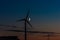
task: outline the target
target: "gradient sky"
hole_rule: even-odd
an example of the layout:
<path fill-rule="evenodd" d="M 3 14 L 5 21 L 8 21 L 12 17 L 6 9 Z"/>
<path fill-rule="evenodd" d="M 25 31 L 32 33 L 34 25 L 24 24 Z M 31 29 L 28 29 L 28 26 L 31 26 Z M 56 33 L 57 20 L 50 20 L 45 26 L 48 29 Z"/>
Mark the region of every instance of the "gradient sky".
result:
<path fill-rule="evenodd" d="M 32 30 L 43 31 L 47 31 L 60 32 L 59 29 L 60 31 L 60 0 L 0 0 L 0 24 L 12 25 L 16 25 L 20 27 L 24 27 L 22 21 L 20 24 L 15 21 L 22 18 L 24 18 L 28 10 L 29 8 L 30 10 L 31 23 L 33 26 L 34 27 L 30 29 Z M 4 28 L 6 28 L 5 26 Z"/>

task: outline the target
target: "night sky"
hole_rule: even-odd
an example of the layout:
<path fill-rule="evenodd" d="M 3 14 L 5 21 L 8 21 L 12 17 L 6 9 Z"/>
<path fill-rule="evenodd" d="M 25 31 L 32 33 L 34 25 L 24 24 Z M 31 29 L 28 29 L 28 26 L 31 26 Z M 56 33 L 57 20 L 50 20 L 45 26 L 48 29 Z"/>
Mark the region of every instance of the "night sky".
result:
<path fill-rule="evenodd" d="M 49 31 L 56 32 L 60 32 L 59 29 L 60 31 L 60 0 L 0 0 L 0 24 L 13 25 L 18 26 L 16 27 L 20 26 L 18 27 L 24 27 L 23 23 L 21 22 L 20 24 L 16 22 L 16 20 L 24 18 L 26 15 L 29 8 L 30 10 L 30 15 L 29 15 L 31 19 L 31 21 L 30 21 L 33 26 L 34 27 L 29 29 L 31 30 L 42 31 Z M 3 28 L 7 28 L 5 27 L 3 27 Z M 1 28 L 2 28 L 2 27 L 1 27 Z"/>

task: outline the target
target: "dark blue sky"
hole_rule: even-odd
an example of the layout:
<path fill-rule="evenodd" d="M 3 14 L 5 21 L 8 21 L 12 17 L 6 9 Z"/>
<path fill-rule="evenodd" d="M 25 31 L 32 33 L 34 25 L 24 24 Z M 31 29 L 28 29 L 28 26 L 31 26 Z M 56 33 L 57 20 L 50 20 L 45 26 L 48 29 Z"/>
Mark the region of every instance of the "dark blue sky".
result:
<path fill-rule="evenodd" d="M 0 23 L 3 24 L 16 25 L 16 19 L 17 21 L 20 17 L 20 19 L 24 17 L 25 17 L 26 14 L 29 8 L 30 8 L 30 12 L 31 20 L 32 25 L 37 29 L 34 30 L 38 29 L 40 31 L 56 31 L 56 29 L 59 33 L 58 29 L 59 31 L 60 25 L 60 0 L 0 0 Z M 18 22 L 18 24 L 19 24 L 19 23 Z"/>

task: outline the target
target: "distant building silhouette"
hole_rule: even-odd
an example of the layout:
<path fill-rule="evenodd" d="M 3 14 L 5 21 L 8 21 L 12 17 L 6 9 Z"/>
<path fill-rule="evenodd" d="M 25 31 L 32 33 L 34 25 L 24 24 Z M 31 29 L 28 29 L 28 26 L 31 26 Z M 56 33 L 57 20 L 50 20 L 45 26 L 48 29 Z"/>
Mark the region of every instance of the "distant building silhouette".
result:
<path fill-rule="evenodd" d="M 18 36 L 0 36 L 0 40 L 20 40 L 16 37 Z"/>

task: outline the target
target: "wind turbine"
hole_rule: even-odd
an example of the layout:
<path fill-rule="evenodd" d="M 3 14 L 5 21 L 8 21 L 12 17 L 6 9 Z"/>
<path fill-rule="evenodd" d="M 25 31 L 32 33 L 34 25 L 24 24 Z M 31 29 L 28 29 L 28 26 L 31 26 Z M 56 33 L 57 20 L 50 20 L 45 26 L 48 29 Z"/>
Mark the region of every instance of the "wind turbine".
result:
<path fill-rule="evenodd" d="M 44 33 L 47 34 L 48 39 L 46 40 L 50 40 L 50 36 L 54 36 L 52 35 L 56 33 L 53 32 L 48 32 Z M 46 36 L 45 35 L 45 37 L 46 37 Z"/>
<path fill-rule="evenodd" d="M 25 27 L 24 25 L 25 29 L 24 27 L 25 33 L 25 40 L 27 40 L 27 31 L 26 26 L 27 28 L 27 22 L 32 28 L 32 25 L 30 23 L 30 21 L 29 23 L 30 19 L 28 16 L 29 16 L 29 14 L 30 10 L 28 10 L 26 17 L 22 19 L 18 20 L 17 21 L 17 22 L 21 21 L 25 21 L 24 22 Z M 29 19 L 28 21 L 28 17 Z"/>
<path fill-rule="evenodd" d="M 54 37 L 57 36 L 60 36 L 60 35 L 55 35 L 55 36 L 54 35 L 55 34 L 60 34 L 60 33 L 56 33 L 55 32 L 51 33 L 46 33 L 49 35 L 43 36 L 46 37 L 47 36 L 49 38 L 46 40 L 50 40 L 51 35 L 53 37 L 54 36 Z"/>

